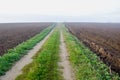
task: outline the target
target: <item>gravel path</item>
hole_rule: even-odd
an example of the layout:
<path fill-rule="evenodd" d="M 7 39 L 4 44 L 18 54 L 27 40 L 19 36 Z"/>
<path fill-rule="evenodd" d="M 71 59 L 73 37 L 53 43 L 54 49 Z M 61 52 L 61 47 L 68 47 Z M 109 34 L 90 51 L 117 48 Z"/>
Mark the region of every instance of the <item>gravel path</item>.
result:
<path fill-rule="evenodd" d="M 26 65 L 32 62 L 33 59 L 32 58 L 35 54 L 36 53 L 37 53 L 42 46 L 49 37 L 53 31 L 53 30 L 41 41 L 31 50 L 26 54 L 28 55 L 26 55 L 20 59 L 20 60 L 16 62 L 12 68 L 8 71 L 7 70 L 6 74 L 0 77 L 0 80 L 15 80 L 15 79 L 18 75 L 22 73 L 22 68 Z"/>
<path fill-rule="evenodd" d="M 64 42 L 63 35 L 61 31 L 61 37 L 60 42 L 61 40 L 60 51 L 61 49 L 60 55 L 61 61 L 59 63 L 60 67 L 62 67 L 61 71 L 62 71 L 64 79 L 67 80 L 74 80 L 74 74 L 72 70 L 72 68 L 69 61 L 69 55 L 67 51 L 66 46 Z"/>

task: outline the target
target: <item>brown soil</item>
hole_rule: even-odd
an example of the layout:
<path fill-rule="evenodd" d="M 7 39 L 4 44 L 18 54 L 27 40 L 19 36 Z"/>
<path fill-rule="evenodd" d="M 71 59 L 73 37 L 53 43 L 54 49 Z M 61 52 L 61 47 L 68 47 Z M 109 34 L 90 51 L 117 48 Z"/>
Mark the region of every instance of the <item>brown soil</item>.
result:
<path fill-rule="evenodd" d="M 7 52 L 8 49 L 12 49 L 13 48 L 19 44 L 25 41 L 39 33 L 40 33 L 40 30 L 41 32 L 44 28 L 48 27 L 48 25 L 52 24 L 50 23 L 3 23 L 5 24 L 1 23 L 0 26 L 0 56 Z"/>
<path fill-rule="evenodd" d="M 27 53 L 28 54 L 23 57 L 17 62 L 16 63 L 10 70 L 6 72 L 6 74 L 0 77 L 0 80 L 15 80 L 15 79 L 18 75 L 22 73 L 22 68 L 26 65 L 32 62 L 33 59 L 32 58 L 39 50 L 45 42 L 49 37 L 53 31 L 52 31 L 41 41 L 31 50 Z"/>
<path fill-rule="evenodd" d="M 111 69 L 119 73 L 120 75 L 120 24 L 118 23 L 66 23 L 66 25 L 70 32 L 74 35 L 80 40 L 94 52 L 99 56 L 101 60 L 109 66 L 111 67 Z"/>

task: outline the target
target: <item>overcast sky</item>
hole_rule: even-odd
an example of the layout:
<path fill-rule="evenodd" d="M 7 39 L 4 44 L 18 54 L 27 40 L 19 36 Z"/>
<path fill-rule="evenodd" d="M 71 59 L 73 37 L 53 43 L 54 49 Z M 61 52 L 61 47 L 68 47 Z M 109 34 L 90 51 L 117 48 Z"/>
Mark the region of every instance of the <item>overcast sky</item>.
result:
<path fill-rule="evenodd" d="M 80 21 L 100 22 L 120 22 L 120 0 L 0 0 L 0 22 L 22 22 L 27 21 L 25 22 L 34 21 L 53 21 Z"/>

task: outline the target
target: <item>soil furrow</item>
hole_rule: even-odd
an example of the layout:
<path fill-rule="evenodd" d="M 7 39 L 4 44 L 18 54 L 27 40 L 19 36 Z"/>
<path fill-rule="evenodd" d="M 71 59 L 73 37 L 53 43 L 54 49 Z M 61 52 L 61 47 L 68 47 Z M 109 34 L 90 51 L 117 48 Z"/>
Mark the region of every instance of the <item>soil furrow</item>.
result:
<path fill-rule="evenodd" d="M 33 61 L 32 57 L 37 53 L 45 42 L 49 37 L 53 31 L 53 30 L 41 41 L 31 50 L 26 54 L 28 55 L 26 55 L 20 59 L 20 60 L 16 62 L 10 70 L 6 72 L 6 74 L 0 77 L 0 80 L 15 80 L 15 79 L 18 75 L 22 73 L 22 68 L 26 65 L 32 62 Z"/>

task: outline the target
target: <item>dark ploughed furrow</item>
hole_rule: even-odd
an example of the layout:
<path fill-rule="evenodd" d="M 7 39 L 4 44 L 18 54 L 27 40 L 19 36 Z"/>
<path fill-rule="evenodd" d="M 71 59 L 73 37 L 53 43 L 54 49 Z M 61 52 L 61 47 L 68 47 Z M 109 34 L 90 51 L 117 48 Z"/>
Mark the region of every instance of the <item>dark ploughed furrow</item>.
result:
<path fill-rule="evenodd" d="M 6 51 L 7 53 L 7 50 L 14 48 L 14 47 L 23 42 L 34 36 L 47 27 L 53 23 L 1 23 L 0 26 L 0 56 L 4 54 Z"/>
<path fill-rule="evenodd" d="M 66 23 L 66 26 L 73 35 L 74 35 L 88 47 L 99 56 L 101 60 L 109 66 L 113 70 L 120 74 L 120 24 L 118 23 Z"/>

